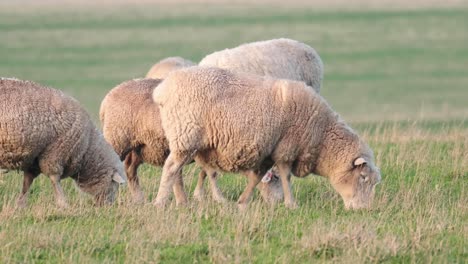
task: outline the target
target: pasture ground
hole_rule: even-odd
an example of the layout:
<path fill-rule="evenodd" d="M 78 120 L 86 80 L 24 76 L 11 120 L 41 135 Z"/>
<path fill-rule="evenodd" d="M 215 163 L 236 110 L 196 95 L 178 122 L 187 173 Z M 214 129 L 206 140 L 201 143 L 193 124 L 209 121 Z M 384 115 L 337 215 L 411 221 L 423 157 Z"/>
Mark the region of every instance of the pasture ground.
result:
<path fill-rule="evenodd" d="M 317 6 L 294 0 L 288 6 L 277 1 L 272 4 L 221 3 L 185 2 L 150 4 L 146 1 L 134 7 L 121 0 L 117 5 L 93 3 L 76 5 L 49 0 L 40 5 L 33 1 L 8 1 L 0 3 L 0 76 L 14 76 L 62 89 L 82 102 L 97 122 L 99 105 L 106 92 L 124 80 L 143 76 L 153 63 L 164 57 L 177 55 L 196 61 L 213 51 L 256 40 L 287 37 L 305 42 L 317 49 L 325 64 L 326 74 L 322 94 L 373 148 L 384 179 L 377 189 L 374 207 L 371 211 L 345 212 L 341 199 L 324 178 L 310 176 L 305 179 L 293 179 L 294 189 L 300 208 L 292 211 L 281 205 L 270 208 L 256 195 L 247 211 L 240 214 L 234 203 L 247 182 L 242 176 L 225 174 L 220 179 L 220 186 L 231 202 L 227 205 L 218 205 L 208 200 L 204 203 L 191 202 L 187 208 L 178 208 L 173 204 L 165 210 L 156 210 L 151 204 L 136 206 L 129 204 L 127 190 L 122 191 L 117 206 L 94 208 L 89 197 L 77 191 L 71 180 L 62 181 L 72 208 L 61 210 L 56 208 L 50 183 L 46 177 L 39 177 L 33 184 L 28 208 L 18 211 L 13 208 L 23 178 L 16 171 L 0 176 L 0 263 L 142 263 L 147 262 L 180 263 L 210 262 L 219 263 L 292 263 L 328 262 L 351 263 L 465 263 L 468 259 L 468 197 L 467 193 L 468 173 L 468 8 L 459 1 L 447 1 L 447 6 L 440 6 L 440 1 L 413 1 L 410 7 L 403 1 L 386 1 L 381 5 L 366 8 L 365 0 L 350 2 L 343 9 L 333 0 L 331 7 L 316 0 Z M 148 202 L 156 196 L 161 170 L 144 165 L 139 172 Z M 193 194 L 198 168 L 186 167 L 185 181 L 189 194 Z M 428 3 L 438 3 L 437 8 Z"/>

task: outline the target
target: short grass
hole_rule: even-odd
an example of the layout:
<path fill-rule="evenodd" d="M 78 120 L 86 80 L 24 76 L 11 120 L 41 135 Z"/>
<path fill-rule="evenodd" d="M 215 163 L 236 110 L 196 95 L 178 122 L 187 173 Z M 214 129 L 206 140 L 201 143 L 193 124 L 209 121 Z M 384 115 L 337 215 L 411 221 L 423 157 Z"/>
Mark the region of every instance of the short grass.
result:
<path fill-rule="evenodd" d="M 72 207 L 62 211 L 55 207 L 51 187 L 46 177 L 39 177 L 32 187 L 29 208 L 19 211 L 14 209 L 14 202 L 23 180 L 16 171 L 0 176 L 0 263 L 115 263 L 140 263 L 149 262 L 182 263 L 210 262 L 221 263 L 308 263 L 313 262 L 372 263 L 465 263 L 468 259 L 468 196 L 466 192 L 468 180 L 468 52 L 467 9 L 461 8 L 374 10 L 362 8 L 344 10 L 291 7 L 186 4 L 182 5 L 116 6 L 38 6 L 1 5 L 0 14 L 0 75 L 32 80 L 64 90 L 81 101 L 96 121 L 100 102 L 108 90 L 124 80 L 143 76 L 152 64 L 164 57 L 176 55 L 197 61 L 210 52 L 250 41 L 280 37 L 296 38 L 317 48 L 325 63 L 326 71 L 323 94 L 330 103 L 372 146 L 384 180 L 379 186 L 374 208 L 370 211 L 349 212 L 344 210 L 340 199 L 324 178 L 311 176 L 305 179 L 293 179 L 294 189 L 300 208 L 291 212 L 281 205 L 269 208 L 256 196 L 247 212 L 239 213 L 234 202 L 246 184 L 244 177 L 226 174 L 220 180 L 221 189 L 232 202 L 227 205 L 191 202 L 187 208 L 170 207 L 161 211 L 151 205 L 135 206 L 129 203 L 127 190 L 122 191 L 117 206 L 94 208 L 89 197 L 77 191 L 70 179 L 63 182 Z M 161 170 L 144 165 L 139 172 L 148 201 L 156 195 Z M 198 169 L 190 166 L 186 171 L 187 190 L 192 194 Z"/>

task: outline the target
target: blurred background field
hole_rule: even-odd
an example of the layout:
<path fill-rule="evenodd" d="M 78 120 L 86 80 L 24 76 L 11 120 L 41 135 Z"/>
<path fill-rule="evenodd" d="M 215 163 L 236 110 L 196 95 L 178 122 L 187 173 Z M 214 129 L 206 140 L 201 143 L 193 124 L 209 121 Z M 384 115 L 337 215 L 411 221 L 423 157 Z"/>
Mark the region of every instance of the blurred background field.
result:
<path fill-rule="evenodd" d="M 375 209 L 369 212 L 346 212 L 339 197 L 323 178 L 294 179 L 294 189 L 301 208 L 292 212 L 280 206 L 269 208 L 257 196 L 246 214 L 237 213 L 234 202 L 245 185 L 244 177 L 227 175 L 220 178 L 220 186 L 233 203 L 226 206 L 211 203 L 193 204 L 188 208 L 171 208 L 159 213 L 150 205 L 134 207 L 126 201 L 126 190 L 118 206 L 107 208 L 93 208 L 88 197 L 77 192 L 69 180 L 64 184 L 72 207 L 66 211 L 55 209 L 51 187 L 46 176 L 34 183 L 28 209 L 18 212 L 12 208 L 22 180 L 15 171 L 0 177 L 0 263 L 19 262 L 240 262 L 272 263 L 299 262 L 413 262 L 462 263 L 468 260 L 467 245 L 468 223 L 466 186 L 468 181 L 468 5 L 466 1 L 339 1 L 265 1 L 164 1 L 84 1 L 78 4 L 71 1 L 46 0 L 42 1 L 0 1 L 0 76 L 31 80 L 60 89 L 77 98 L 98 122 L 98 111 L 101 100 L 110 89 L 128 79 L 143 77 L 152 64 L 167 56 L 181 56 L 196 62 L 211 52 L 248 42 L 285 37 L 305 42 L 317 50 L 325 63 L 325 77 L 321 95 L 371 144 L 382 172 L 383 182 L 378 188 Z M 145 166 L 139 171 L 148 200 L 154 196 L 158 187 L 160 170 Z M 188 167 L 186 179 L 189 192 L 193 191 L 196 168 Z"/>

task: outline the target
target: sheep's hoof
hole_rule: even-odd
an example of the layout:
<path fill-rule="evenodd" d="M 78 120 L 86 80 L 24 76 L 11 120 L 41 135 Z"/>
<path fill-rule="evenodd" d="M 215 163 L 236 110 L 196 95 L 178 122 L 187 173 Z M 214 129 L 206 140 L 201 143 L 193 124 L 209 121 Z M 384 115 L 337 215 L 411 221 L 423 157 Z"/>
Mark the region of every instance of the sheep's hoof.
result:
<path fill-rule="evenodd" d="M 153 204 L 156 208 L 163 209 L 166 207 L 167 203 L 167 201 L 165 200 L 160 200 L 156 199 L 153 203 Z"/>
<path fill-rule="evenodd" d="M 69 207 L 69 206 L 67 202 L 62 200 L 58 200 L 57 202 L 57 206 L 62 209 L 68 209 Z"/>
<path fill-rule="evenodd" d="M 205 198 L 204 199 L 204 195 L 195 195 L 194 193 L 193 197 L 195 201 L 200 202 L 198 203 L 204 202 Z"/>
<path fill-rule="evenodd" d="M 26 208 L 27 204 L 26 199 L 25 199 L 22 197 L 21 197 L 17 199 L 16 203 L 16 207 L 17 209 L 21 209 Z"/>
<path fill-rule="evenodd" d="M 204 200 L 204 197 L 205 195 L 203 190 L 195 189 L 194 194 L 193 192 L 193 197 L 196 201 L 201 202 L 205 201 Z"/>
<path fill-rule="evenodd" d="M 184 206 L 188 204 L 188 200 L 186 194 L 184 193 L 180 193 L 182 194 L 177 194 L 175 195 L 176 205 L 179 206 Z"/>
<path fill-rule="evenodd" d="M 141 205 L 145 204 L 145 199 L 133 199 L 133 204 L 136 205 Z"/>
<path fill-rule="evenodd" d="M 298 209 L 299 207 L 296 202 L 285 202 L 285 206 L 289 209 L 295 210 L 293 209 Z"/>
<path fill-rule="evenodd" d="M 188 202 L 186 198 L 185 200 L 177 201 L 176 199 L 176 206 L 179 207 L 186 207 L 188 206 Z"/>
<path fill-rule="evenodd" d="M 238 207 L 239 211 L 243 212 L 247 210 L 248 207 L 246 203 L 238 203 Z"/>
<path fill-rule="evenodd" d="M 226 204 L 227 202 L 227 201 L 224 197 L 214 196 L 213 195 L 213 200 L 217 203 L 222 204 Z"/>
<path fill-rule="evenodd" d="M 145 198 L 143 194 L 144 193 L 139 193 L 132 196 L 134 197 L 132 199 L 134 204 L 139 205 L 141 205 L 145 203 Z"/>

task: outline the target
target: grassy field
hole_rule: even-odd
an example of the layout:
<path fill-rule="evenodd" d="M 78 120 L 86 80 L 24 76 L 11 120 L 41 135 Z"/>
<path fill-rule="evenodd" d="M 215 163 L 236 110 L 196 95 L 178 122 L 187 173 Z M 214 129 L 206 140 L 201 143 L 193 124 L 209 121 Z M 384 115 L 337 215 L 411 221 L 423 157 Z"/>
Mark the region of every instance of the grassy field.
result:
<path fill-rule="evenodd" d="M 0 5 L 0 76 L 28 79 L 61 89 L 80 100 L 96 121 L 101 100 L 110 89 L 124 80 L 143 76 L 153 63 L 165 57 L 177 55 L 196 61 L 213 51 L 252 41 L 282 37 L 297 39 L 317 48 L 325 64 L 324 97 L 362 136 L 375 151 L 377 165 L 381 167 L 383 182 L 378 186 L 374 208 L 369 211 L 345 212 L 341 199 L 324 178 L 310 176 L 305 179 L 293 179 L 294 189 L 300 208 L 292 211 L 281 205 L 270 208 L 256 195 L 248 210 L 241 214 L 234 204 L 247 181 L 241 176 L 225 174 L 220 180 L 221 189 L 232 202 L 226 206 L 212 203 L 209 198 L 203 203 L 191 202 L 187 208 L 178 208 L 173 204 L 165 210 L 156 210 L 152 205 L 134 206 L 128 200 L 127 190 L 122 191 L 117 206 L 94 208 L 89 197 L 77 191 L 72 181 L 64 180 L 64 187 L 72 208 L 61 210 L 55 207 L 50 181 L 42 176 L 33 184 L 28 209 L 15 210 L 14 205 L 23 178 L 15 171 L 0 176 L 0 263 L 143 263 L 147 262 L 180 263 L 212 262 L 217 263 L 308 263 L 312 262 L 367 263 L 466 263 L 468 259 L 468 21 L 468 7 L 436 8 L 345 8 L 314 8 L 311 4 L 303 7 L 298 2 L 291 6 L 173 4 L 128 6 L 124 4 L 116 6 L 86 5 L 72 7 L 64 5 Z M 159 183 L 160 169 L 144 166 L 139 171 L 148 202 L 155 196 Z M 188 167 L 186 171 L 187 190 L 192 194 L 198 168 Z"/>

